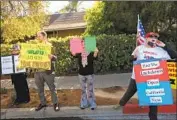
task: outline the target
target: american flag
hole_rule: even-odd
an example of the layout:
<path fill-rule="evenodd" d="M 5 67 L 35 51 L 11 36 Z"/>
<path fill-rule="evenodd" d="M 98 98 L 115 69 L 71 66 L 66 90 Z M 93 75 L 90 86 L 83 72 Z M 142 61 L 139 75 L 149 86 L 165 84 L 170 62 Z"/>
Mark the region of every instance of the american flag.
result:
<path fill-rule="evenodd" d="M 137 29 L 137 42 L 136 40 L 137 45 L 141 45 L 145 44 L 145 31 L 141 21 L 139 18 L 139 14 L 138 16 L 138 20 Z"/>

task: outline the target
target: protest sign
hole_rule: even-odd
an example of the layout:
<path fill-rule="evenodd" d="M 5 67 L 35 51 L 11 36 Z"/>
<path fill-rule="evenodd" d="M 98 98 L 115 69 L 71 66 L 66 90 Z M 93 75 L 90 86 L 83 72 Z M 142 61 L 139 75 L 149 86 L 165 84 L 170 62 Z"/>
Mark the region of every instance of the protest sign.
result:
<path fill-rule="evenodd" d="M 83 50 L 82 44 L 82 40 L 78 38 L 74 38 L 70 40 L 70 51 L 73 53 L 81 53 Z"/>
<path fill-rule="evenodd" d="M 96 37 L 94 36 L 87 36 L 84 38 L 85 48 L 87 52 L 91 52 L 95 51 L 96 47 Z"/>
<path fill-rule="evenodd" d="M 168 73 L 170 78 L 171 86 L 172 89 L 176 89 L 177 85 L 177 63 L 175 62 L 167 62 L 168 68 Z"/>
<path fill-rule="evenodd" d="M 51 68 L 51 62 L 49 56 L 51 53 L 51 48 L 52 46 L 45 44 L 40 43 L 36 44 L 34 44 L 22 43 L 21 46 L 20 55 L 20 59 L 19 57 L 20 61 L 18 67 L 21 68 L 38 68 L 48 70 L 52 69 Z"/>
<path fill-rule="evenodd" d="M 19 60 L 19 55 L 15 55 L 14 58 L 14 67 L 15 73 L 21 73 L 26 72 L 26 69 L 24 68 L 18 68 Z"/>
<path fill-rule="evenodd" d="M 20 68 L 22 69 L 17 68 L 19 62 L 18 55 L 10 55 L 12 56 L 7 56 L 1 57 L 1 74 L 5 74 L 3 75 L 7 74 L 11 74 L 22 73 L 26 72 L 26 69 L 24 68 Z"/>
<path fill-rule="evenodd" d="M 173 104 L 172 92 L 171 90 L 169 78 L 168 73 L 167 62 L 164 60 L 154 59 L 152 60 L 142 60 L 134 62 L 134 66 L 135 76 L 137 87 L 137 91 L 139 100 L 139 104 L 140 106 L 159 105 L 169 105 Z"/>
<path fill-rule="evenodd" d="M 1 74 L 12 74 L 13 72 L 13 63 L 12 56 L 4 56 L 6 57 L 1 57 Z"/>

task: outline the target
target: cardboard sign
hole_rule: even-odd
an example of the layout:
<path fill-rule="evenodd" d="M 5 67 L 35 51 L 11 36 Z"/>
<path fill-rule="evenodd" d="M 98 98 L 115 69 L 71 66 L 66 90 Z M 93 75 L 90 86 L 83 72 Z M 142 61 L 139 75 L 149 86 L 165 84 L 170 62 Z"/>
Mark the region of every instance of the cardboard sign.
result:
<path fill-rule="evenodd" d="M 147 60 L 135 61 L 134 64 L 135 76 L 137 87 L 137 91 L 139 100 L 139 104 L 140 106 L 159 105 L 169 105 L 173 104 L 173 100 L 171 88 L 168 74 L 167 63 L 165 60 L 153 59 L 151 60 Z"/>
<path fill-rule="evenodd" d="M 168 68 L 168 72 L 171 84 L 171 88 L 174 89 L 176 89 L 177 87 L 177 63 L 175 62 L 167 62 Z"/>
<path fill-rule="evenodd" d="M 172 93 L 171 89 L 170 82 L 166 81 L 161 82 L 160 83 L 158 79 L 154 79 L 156 80 L 149 80 L 149 82 L 137 83 L 137 87 L 138 91 L 137 92 L 139 100 L 139 105 L 141 106 L 158 105 L 158 106 L 161 105 L 169 105 L 173 104 L 173 100 Z"/>
<path fill-rule="evenodd" d="M 134 66 L 135 70 L 136 81 L 139 82 L 145 82 L 149 79 L 157 79 L 157 78 L 161 80 L 162 81 L 164 81 L 169 80 L 167 64 L 166 60 L 160 60 L 160 62 L 157 60 L 153 61 L 155 60 L 139 60 L 141 61 L 137 61 L 133 63 L 137 65 Z"/>
<path fill-rule="evenodd" d="M 13 63 L 12 56 L 4 56 L 6 57 L 1 57 L 1 74 L 12 74 L 13 72 Z"/>
<path fill-rule="evenodd" d="M 96 47 L 96 37 L 92 36 L 88 36 L 84 38 L 85 48 L 87 52 L 91 52 L 95 51 Z"/>
<path fill-rule="evenodd" d="M 19 57 L 20 61 L 18 67 L 21 68 L 38 68 L 48 70 L 52 69 L 51 68 L 51 62 L 49 56 L 51 53 L 51 48 L 52 46 L 45 44 L 37 43 L 39 44 L 34 44 L 22 43 L 21 46 L 20 55 L 20 59 Z"/>
<path fill-rule="evenodd" d="M 10 74 L 22 73 L 26 72 L 26 69 L 24 68 L 19 69 L 18 67 L 17 67 L 19 62 L 18 55 L 14 55 L 10 56 L 7 56 L 1 57 L 1 74 L 5 74 L 3 75 Z"/>
<path fill-rule="evenodd" d="M 82 44 L 82 40 L 78 38 L 74 38 L 70 40 L 70 51 L 73 53 L 81 53 L 83 50 Z"/>
<path fill-rule="evenodd" d="M 15 73 L 22 73 L 26 72 L 26 69 L 24 68 L 18 68 L 19 60 L 19 55 L 15 55 L 14 58 L 14 67 Z"/>

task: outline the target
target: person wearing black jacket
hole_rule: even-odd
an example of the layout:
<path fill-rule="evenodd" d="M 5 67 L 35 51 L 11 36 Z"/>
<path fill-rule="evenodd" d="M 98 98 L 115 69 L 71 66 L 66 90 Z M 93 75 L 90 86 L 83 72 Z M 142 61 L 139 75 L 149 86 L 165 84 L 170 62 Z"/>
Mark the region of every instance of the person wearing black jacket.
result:
<path fill-rule="evenodd" d="M 16 93 L 16 98 L 13 104 L 13 105 L 17 105 L 23 103 L 28 103 L 30 101 L 30 97 L 28 85 L 27 80 L 27 74 L 25 73 L 19 73 L 15 74 L 12 74 L 11 77 L 12 83 L 14 86 Z M 14 45 L 12 49 L 12 55 L 18 55 L 19 53 L 19 47 L 18 45 Z"/>
<path fill-rule="evenodd" d="M 132 54 L 132 59 L 133 61 L 137 60 L 150 59 L 157 58 L 169 60 L 170 59 L 176 59 L 177 57 L 177 53 L 171 49 L 167 47 L 164 43 L 158 40 L 159 35 L 157 33 L 149 32 L 151 33 L 147 33 L 145 37 L 147 42 L 146 43 L 145 45 L 141 45 L 136 48 Z M 137 89 L 135 80 L 134 69 L 131 77 L 129 85 L 127 90 L 123 96 L 120 100 L 118 105 L 113 108 L 117 109 L 125 105 L 132 96 L 136 93 Z M 149 116 L 150 120 L 157 120 L 157 106 L 149 106 Z"/>

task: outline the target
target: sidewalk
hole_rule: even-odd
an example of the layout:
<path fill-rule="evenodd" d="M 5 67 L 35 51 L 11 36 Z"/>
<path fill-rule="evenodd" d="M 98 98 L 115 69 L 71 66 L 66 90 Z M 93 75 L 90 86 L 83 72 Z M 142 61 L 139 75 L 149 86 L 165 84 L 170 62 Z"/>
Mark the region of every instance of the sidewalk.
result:
<path fill-rule="evenodd" d="M 116 110 L 115 111 L 112 107 L 114 106 L 98 106 L 98 108 L 97 109 L 93 111 L 89 109 L 81 110 L 77 107 L 61 107 L 61 110 L 57 112 L 54 112 L 53 107 L 48 107 L 37 112 L 33 109 L 35 108 L 20 108 L 6 109 L 2 109 L 1 112 L 1 119 L 15 119 L 23 118 L 23 120 L 25 120 L 25 118 L 36 118 L 36 120 L 39 120 L 39 118 L 45 118 L 44 120 L 49 120 L 46 118 L 62 118 L 57 120 L 66 120 L 63 118 L 67 117 L 72 118 L 72 120 L 74 120 L 73 117 L 78 117 L 83 119 L 84 120 L 124 120 L 148 120 L 148 118 L 147 114 L 132 114 L 126 115 L 121 113 L 122 109 Z M 159 119 L 157 120 L 176 120 L 176 114 L 159 114 L 158 117 Z M 77 120 L 76 118 L 75 120 Z"/>
<path fill-rule="evenodd" d="M 115 74 L 99 75 L 95 75 L 95 88 L 106 88 L 114 86 L 120 86 L 125 87 L 123 86 L 128 86 L 129 80 L 131 76 L 131 73 L 124 73 L 120 74 Z M 78 89 L 80 88 L 79 79 L 78 81 L 78 76 L 63 76 L 59 77 L 56 77 L 55 80 L 55 84 L 57 89 Z M 6 87 L 5 88 L 9 89 L 13 88 L 13 87 L 12 83 L 10 79 L 7 80 L 1 80 L 1 88 L 2 88 Z M 29 88 L 36 88 L 36 86 L 33 78 L 29 79 L 28 80 L 28 84 Z M 45 89 L 49 90 L 48 89 L 48 87 L 45 83 Z"/>

